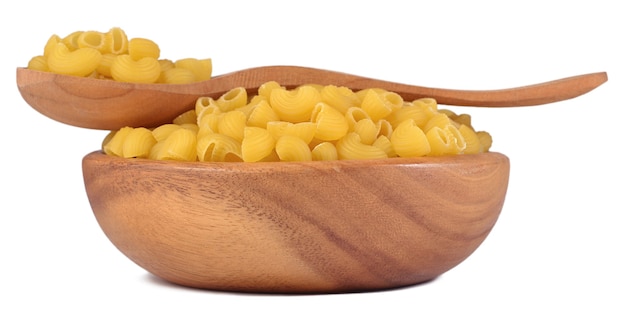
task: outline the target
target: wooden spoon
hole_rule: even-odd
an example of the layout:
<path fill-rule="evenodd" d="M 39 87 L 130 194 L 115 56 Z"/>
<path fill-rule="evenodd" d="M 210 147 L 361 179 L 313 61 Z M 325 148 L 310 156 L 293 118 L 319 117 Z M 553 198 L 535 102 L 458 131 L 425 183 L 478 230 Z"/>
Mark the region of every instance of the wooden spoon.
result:
<path fill-rule="evenodd" d="M 79 127 L 95 129 L 114 130 L 127 126 L 138 127 L 153 127 L 170 122 L 178 115 L 193 108 L 198 96 L 218 97 L 235 87 L 245 87 L 250 93 L 255 93 L 260 85 L 268 81 L 275 81 L 288 88 L 310 83 L 343 86 L 356 90 L 374 87 L 396 92 L 408 101 L 424 97 L 435 98 L 439 104 L 462 106 L 493 107 L 514 107 L 538 105 L 570 99 L 585 94 L 607 81 L 607 74 L 603 72 L 582 75 L 521 87 L 488 91 L 470 90 L 458 90 L 424 87 L 384 81 L 332 71 L 296 66 L 269 66 L 247 69 L 214 77 L 206 81 L 189 84 L 139 84 L 55 74 L 17 67 L 17 86 L 24 100 L 37 111 L 57 121 Z"/>

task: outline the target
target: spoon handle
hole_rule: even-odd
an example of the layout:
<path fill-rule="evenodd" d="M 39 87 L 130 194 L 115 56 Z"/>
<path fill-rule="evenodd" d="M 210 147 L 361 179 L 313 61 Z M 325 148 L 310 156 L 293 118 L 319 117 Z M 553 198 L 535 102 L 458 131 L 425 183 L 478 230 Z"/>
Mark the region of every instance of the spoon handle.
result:
<path fill-rule="evenodd" d="M 396 92 L 405 99 L 410 100 L 426 97 L 435 98 L 439 104 L 462 106 L 487 107 L 513 107 L 538 105 L 567 100 L 584 94 L 596 88 L 608 80 L 606 72 L 589 73 L 537 84 L 506 89 L 490 90 L 461 90 L 425 87 L 392 82 L 332 71 L 296 66 L 268 66 L 249 69 L 214 77 L 212 82 L 204 85 L 208 94 L 225 92 L 226 86 L 243 86 L 252 91 L 256 91 L 259 85 L 267 81 L 274 80 L 287 87 L 294 87 L 307 83 L 314 83 L 324 85 L 332 84 L 357 90 L 374 87 Z"/>

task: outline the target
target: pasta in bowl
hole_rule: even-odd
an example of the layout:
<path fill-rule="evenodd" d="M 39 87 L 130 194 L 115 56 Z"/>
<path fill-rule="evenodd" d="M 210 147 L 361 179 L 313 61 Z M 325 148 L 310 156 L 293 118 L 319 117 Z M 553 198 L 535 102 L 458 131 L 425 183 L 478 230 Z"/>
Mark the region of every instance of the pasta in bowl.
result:
<path fill-rule="evenodd" d="M 387 159 L 273 162 L 189 162 L 116 157 L 96 151 L 83 157 L 83 172 L 86 191 L 95 216 L 104 233 L 117 248 L 132 261 L 157 277 L 178 285 L 212 290 L 281 293 L 329 293 L 380 290 L 411 285 L 431 280 L 450 270 L 471 255 L 485 239 L 495 224 L 503 206 L 509 178 L 509 159 L 501 153 L 491 152 L 467 155 L 395 158 Z"/>

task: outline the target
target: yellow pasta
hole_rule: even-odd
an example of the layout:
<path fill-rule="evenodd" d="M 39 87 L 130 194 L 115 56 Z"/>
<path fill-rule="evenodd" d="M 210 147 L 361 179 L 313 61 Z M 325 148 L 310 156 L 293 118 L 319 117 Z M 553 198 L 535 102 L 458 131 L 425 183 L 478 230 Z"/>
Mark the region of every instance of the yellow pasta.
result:
<path fill-rule="evenodd" d="M 393 111 L 402 107 L 404 102 L 400 95 L 396 93 L 384 91 L 385 92 L 380 92 L 373 89 L 370 89 L 365 95 L 361 103 L 361 107 L 369 116 L 372 120 L 376 121 L 385 117 L 392 113 Z"/>
<path fill-rule="evenodd" d="M 163 71 L 161 71 L 161 75 L 157 81 L 163 83 L 176 84 L 180 84 L 191 83 L 196 82 L 196 77 L 194 73 L 187 69 L 181 68 L 170 68 Z"/>
<path fill-rule="evenodd" d="M 115 59 L 117 55 L 110 53 L 104 53 L 98 66 L 96 69 L 96 71 L 101 77 L 106 78 L 112 78 L 111 71 L 111 66 Z"/>
<path fill-rule="evenodd" d="M 125 31 L 118 27 L 114 27 L 107 31 L 104 36 L 105 38 L 105 45 L 103 49 L 103 53 L 109 53 L 117 55 L 122 54 L 128 53 L 128 45 L 129 41 Z"/>
<path fill-rule="evenodd" d="M 139 83 L 154 83 L 159 79 L 161 72 L 160 66 L 157 59 L 150 57 L 146 57 L 136 60 L 129 55 L 118 55 L 113 62 L 110 69 L 112 77 L 117 81 Z"/>
<path fill-rule="evenodd" d="M 337 140 L 346 134 L 349 128 L 348 123 L 343 114 L 324 102 L 320 102 L 315 105 L 311 115 L 311 121 L 316 124 L 316 128 L 314 137 L 320 140 L 327 141 L 332 141 Z"/>
<path fill-rule="evenodd" d="M 59 43 L 63 43 L 63 41 L 58 35 L 54 34 L 48 40 L 45 46 L 44 45 L 43 57 L 48 58 L 52 52 L 54 52 L 55 47 Z"/>
<path fill-rule="evenodd" d="M 276 151 L 281 161 L 312 161 L 312 156 L 311 151 L 307 143 L 301 139 L 297 137 L 289 135 L 286 135 L 279 138 L 276 142 Z"/>
<path fill-rule="evenodd" d="M 268 122 L 279 121 L 280 119 L 278 115 L 270 105 L 267 100 L 263 99 L 253 106 L 248 116 L 247 125 L 252 126 L 264 128 L 267 127 Z"/>
<path fill-rule="evenodd" d="M 174 131 L 163 141 L 157 143 L 157 144 L 162 143 L 157 154 L 155 156 L 155 160 L 193 161 L 197 161 L 197 142 L 196 135 L 192 130 L 186 129 L 179 129 Z"/>
<path fill-rule="evenodd" d="M 157 142 L 152 133 L 149 129 L 140 127 L 132 129 L 126 136 L 122 148 L 123 157 L 128 158 L 148 158 L 150 154 L 151 149 Z"/>
<path fill-rule="evenodd" d="M 71 33 L 63 38 L 62 37 L 62 41 L 70 51 L 71 51 L 75 50 L 79 48 L 78 41 L 78 39 L 83 32 L 84 31 L 76 31 Z"/>
<path fill-rule="evenodd" d="M 185 69 L 191 72 L 195 78 L 194 81 L 202 81 L 207 80 L 211 78 L 212 70 L 212 64 L 211 59 L 203 59 L 203 60 L 195 58 L 185 58 L 174 61 L 175 68 L 180 68 Z"/>
<path fill-rule="evenodd" d="M 449 125 L 443 128 L 436 126 L 429 130 L 426 134 L 426 136 L 430 145 L 430 151 L 428 155 L 435 156 L 461 154 L 465 150 L 466 144 L 464 138 L 456 127 L 452 125 Z"/>
<path fill-rule="evenodd" d="M 38 55 L 31 58 L 31 59 L 28 63 L 27 68 L 30 69 L 40 71 L 49 71 L 49 70 L 46 57 L 42 55 Z"/>
<path fill-rule="evenodd" d="M 343 114 L 345 114 L 349 108 L 359 106 L 361 102 L 357 95 L 350 89 L 346 87 L 341 87 L 333 85 L 329 85 L 321 87 L 320 92 L 321 100 L 334 108 Z"/>
<path fill-rule="evenodd" d="M 410 102 L 402 100 L 397 94 L 373 88 L 352 94 L 364 101 L 358 107 L 349 101 L 344 113 L 325 101 L 340 104 L 341 95 L 353 95 L 340 87 L 309 84 L 289 90 L 270 80 L 257 90 L 264 94 L 248 95 L 245 88 L 234 88 L 215 99 L 211 97 L 198 97 L 194 107 L 173 119 L 171 124 L 162 125 L 153 129 L 126 127 L 107 135 L 102 144 L 103 151 L 112 156 L 187 161 L 218 161 L 241 162 L 278 161 L 322 161 L 395 158 L 400 157 L 439 156 L 488 152 L 493 142 L 490 134 L 483 131 L 476 132 L 470 125 L 472 118 L 468 115 L 458 115 L 450 110 L 438 109 L 436 101 L 431 98 L 423 98 Z M 334 98 L 326 96 L 326 101 L 321 100 L 321 92 L 335 93 Z M 360 106 L 369 101 L 372 106 L 369 112 Z M 385 110 L 373 111 L 374 104 L 380 105 Z M 301 111 L 305 107 L 312 107 L 310 111 Z M 304 119 L 303 112 L 308 112 L 308 118 Z"/>
<path fill-rule="evenodd" d="M 284 136 L 292 136 L 297 137 L 302 140 L 306 143 L 310 143 L 313 139 L 315 135 L 316 131 L 316 125 L 311 122 L 301 122 L 295 123 L 284 121 L 272 121 L 267 123 L 267 129 L 270 134 L 277 140 Z"/>
<path fill-rule="evenodd" d="M 412 119 L 407 119 L 398 125 L 398 126 L 393 132 L 390 139 L 394 149 L 395 153 L 402 157 L 417 157 L 427 155 L 431 150 L 429 142 L 423 130 L 418 127 Z"/>
<path fill-rule="evenodd" d="M 318 90 L 311 86 L 302 86 L 292 90 L 288 90 L 280 88 L 273 88 L 269 97 L 270 105 L 274 108 L 281 120 L 292 122 L 304 122 L 310 120 L 311 114 L 315 105 L 321 101 L 321 96 Z"/>
<path fill-rule="evenodd" d="M 244 162 L 255 162 L 260 161 L 268 157 L 274 150 L 276 142 L 269 132 L 266 129 L 258 127 L 246 127 L 244 130 L 244 136 L 241 145 L 241 154 Z"/>
<path fill-rule="evenodd" d="M 317 161 L 330 161 L 339 159 L 337 151 L 335 144 L 328 142 L 322 142 L 313 147 L 311 151 L 312 156 L 312 160 Z"/>
<path fill-rule="evenodd" d="M 49 54 L 47 62 L 48 67 L 51 72 L 56 73 L 84 77 L 94 72 L 100 63 L 102 55 L 99 51 L 91 48 L 83 48 L 71 50 L 67 47 L 65 43 L 57 43 L 53 51 Z"/>
<path fill-rule="evenodd" d="M 133 60 L 137 61 L 147 57 L 154 59 L 160 59 L 160 49 L 158 45 L 153 41 L 149 39 L 143 38 L 131 38 L 128 43 L 128 54 Z"/>
<path fill-rule="evenodd" d="M 242 87 L 238 87 L 230 90 L 219 97 L 216 102 L 222 112 L 226 112 L 234 110 L 240 107 L 245 106 L 248 100 L 248 97 L 246 89 Z"/>
<path fill-rule="evenodd" d="M 351 159 L 378 159 L 387 158 L 385 151 L 375 146 L 362 143 L 358 134 L 350 132 L 337 141 L 336 147 L 338 155 L 338 159 L 342 160 Z"/>
<path fill-rule="evenodd" d="M 205 135 L 198 139 L 197 144 L 197 154 L 199 161 L 208 162 L 240 162 L 242 157 L 241 152 L 241 144 L 231 137 L 221 134 L 215 133 L 211 133 Z"/>
<path fill-rule="evenodd" d="M 92 48 L 97 50 L 102 53 L 106 52 L 105 47 L 106 49 L 106 39 L 105 34 L 97 31 L 86 31 L 79 34 L 76 40 L 77 48 Z"/>

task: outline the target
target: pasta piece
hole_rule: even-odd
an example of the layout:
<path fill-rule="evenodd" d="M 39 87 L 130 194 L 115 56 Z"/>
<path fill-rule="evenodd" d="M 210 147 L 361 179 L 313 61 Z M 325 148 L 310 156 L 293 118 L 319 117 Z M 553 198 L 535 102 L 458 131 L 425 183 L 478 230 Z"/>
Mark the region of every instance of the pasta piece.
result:
<path fill-rule="evenodd" d="M 104 34 L 105 40 L 104 53 L 109 53 L 117 55 L 124 54 L 128 53 L 128 46 L 129 42 L 126 34 L 120 27 L 114 27 Z"/>
<path fill-rule="evenodd" d="M 378 130 L 378 136 L 384 136 L 390 139 L 394 129 L 390 122 L 384 119 L 380 119 L 376 123 Z"/>
<path fill-rule="evenodd" d="M 362 108 L 358 107 L 351 107 L 346 111 L 345 116 L 349 126 L 349 130 L 351 131 L 354 129 L 354 125 L 359 121 L 365 119 L 371 119 L 370 117 Z"/>
<path fill-rule="evenodd" d="M 297 137 L 289 135 L 286 135 L 281 137 L 276 141 L 276 145 L 275 149 L 281 161 L 312 161 L 312 155 L 307 143 L 301 139 Z"/>
<path fill-rule="evenodd" d="M 274 89 L 280 89 L 285 90 L 285 88 L 275 81 L 269 81 L 265 83 L 264 83 L 260 86 L 259 87 L 257 93 L 258 95 L 267 98 L 265 99 L 269 99 L 271 94 Z"/>
<path fill-rule="evenodd" d="M 220 112 L 214 112 L 216 113 L 211 113 L 203 115 L 199 120 L 198 127 L 199 127 L 198 134 L 198 138 L 208 133 L 218 133 L 219 129 L 219 125 L 222 118 L 224 114 Z"/>
<path fill-rule="evenodd" d="M 371 144 L 374 146 L 382 150 L 386 153 L 389 158 L 393 158 L 398 156 L 393 147 L 390 140 L 387 136 L 383 135 L 381 135 Z"/>
<path fill-rule="evenodd" d="M 483 150 L 483 152 L 488 152 L 490 149 L 492 145 L 492 137 L 488 132 L 482 131 L 478 131 L 477 134 L 480 140 Z"/>
<path fill-rule="evenodd" d="M 276 143 L 274 139 L 266 129 L 257 127 L 246 127 L 244 130 L 244 136 L 241 145 L 241 151 L 243 162 L 257 162 L 262 160 L 269 156 L 274 150 Z"/>
<path fill-rule="evenodd" d="M 401 96 L 393 92 L 378 92 L 371 90 L 366 93 L 361 104 L 361 108 L 367 113 L 374 122 L 385 117 L 403 106 L 404 102 Z"/>
<path fill-rule="evenodd" d="M 359 106 L 361 101 L 355 93 L 350 89 L 346 87 L 340 87 L 333 85 L 323 86 L 320 90 L 321 100 L 334 108 L 343 114 L 345 114 L 349 108 Z"/>
<path fill-rule="evenodd" d="M 79 36 L 84 32 L 82 31 L 75 31 L 66 36 L 66 37 L 62 38 L 62 41 L 68 49 L 68 50 L 72 51 L 77 49 L 79 48 L 77 39 L 78 40 Z"/>
<path fill-rule="evenodd" d="M 153 41 L 149 39 L 143 38 L 133 38 L 128 41 L 128 54 L 133 61 L 138 61 L 146 57 L 148 57 L 157 60 L 160 58 L 160 49 L 158 45 Z"/>
<path fill-rule="evenodd" d="M 425 132 L 429 132 L 428 131 L 435 127 L 438 127 L 443 129 L 449 125 L 453 124 L 453 121 L 444 113 L 437 113 L 430 118 L 423 128 L 424 133 Z"/>
<path fill-rule="evenodd" d="M 263 99 L 253 106 L 248 117 L 247 124 L 248 126 L 252 126 L 264 128 L 267 127 L 268 122 L 275 121 L 279 121 L 280 119 L 278 115 L 270 105 L 268 101 Z"/>
<path fill-rule="evenodd" d="M 197 157 L 197 142 L 196 135 L 192 130 L 186 129 L 179 129 L 172 132 L 165 140 L 161 142 L 162 144 L 156 157 L 157 160 L 191 161 L 196 161 Z"/>
<path fill-rule="evenodd" d="M 214 99 L 210 97 L 200 97 L 196 101 L 195 106 L 195 110 L 198 121 L 197 122 L 199 125 L 204 115 L 215 113 L 222 113 L 218 105 Z"/>
<path fill-rule="evenodd" d="M 108 142 L 103 146 L 103 151 L 108 155 L 112 155 L 120 157 L 123 157 L 123 148 L 124 142 L 129 133 L 134 129 L 130 127 L 125 127 L 113 132 L 107 138 Z"/>
<path fill-rule="evenodd" d="M 279 88 L 272 89 L 272 91 L 269 97 L 270 104 L 274 109 L 282 120 L 295 123 L 309 121 L 311 117 L 311 114 L 315 105 L 321 101 L 321 97 L 319 91 L 315 88 L 311 86 L 302 86 L 292 90 L 287 90 Z"/>
<path fill-rule="evenodd" d="M 134 60 L 130 55 L 118 55 L 111 65 L 111 75 L 115 80 L 124 82 L 143 83 L 155 83 L 159 78 L 161 71 L 159 63 L 157 59 L 150 57 L 144 57 L 138 60 Z"/>
<path fill-rule="evenodd" d="M 393 127 L 397 127 L 399 124 L 407 119 L 413 119 L 418 126 L 422 128 L 425 126 L 428 121 L 434 114 L 429 105 L 423 102 L 411 102 L 392 112 L 386 119 L 391 123 Z"/>
<path fill-rule="evenodd" d="M 85 77 L 95 71 L 101 61 L 102 55 L 99 51 L 91 48 L 82 48 L 71 51 L 64 43 L 57 43 L 52 53 L 48 57 L 47 65 L 50 71 L 54 73 Z"/>
<path fill-rule="evenodd" d="M 352 159 L 378 159 L 387 158 L 387 154 L 381 149 L 375 146 L 362 143 L 358 134 L 350 132 L 336 142 L 336 147 L 339 160 Z"/>
<path fill-rule="evenodd" d="M 86 31 L 78 35 L 76 42 L 78 48 L 92 48 L 97 50 L 102 53 L 106 52 L 105 49 L 106 43 L 105 39 L 105 34 L 97 31 Z"/>
<path fill-rule="evenodd" d="M 285 121 L 272 121 L 267 123 L 267 128 L 268 132 L 277 140 L 284 136 L 291 136 L 298 137 L 306 143 L 310 143 L 313 139 L 315 135 L 316 131 L 316 125 L 311 122 L 305 122 L 293 123 Z"/>
<path fill-rule="evenodd" d="M 196 82 L 196 78 L 195 74 L 191 71 L 187 69 L 181 68 L 171 68 L 164 71 L 161 71 L 161 75 L 157 81 L 162 83 L 175 84 L 180 84 L 191 83 Z"/>
<path fill-rule="evenodd" d="M 110 53 L 104 53 L 98 66 L 96 69 L 96 72 L 105 78 L 112 78 L 111 71 L 111 66 L 117 55 Z"/>
<path fill-rule="evenodd" d="M 246 89 L 242 87 L 238 87 L 230 90 L 219 97 L 216 102 L 222 112 L 226 112 L 234 110 L 241 107 L 245 106 L 248 100 L 248 97 Z"/>
<path fill-rule="evenodd" d="M 32 59 L 28 62 L 27 67 L 29 69 L 40 71 L 49 71 L 49 70 L 46 57 L 42 55 L 38 55 L 31 58 Z"/>
<path fill-rule="evenodd" d="M 123 157 L 128 158 L 148 158 L 150 154 L 151 149 L 157 141 L 156 140 L 149 129 L 140 127 L 132 129 L 126 136 L 124 140 L 122 149 Z"/>
<path fill-rule="evenodd" d="M 194 58 L 185 58 L 183 59 L 179 59 L 174 62 L 176 68 L 180 68 L 189 70 L 193 75 L 195 81 L 202 81 L 207 80 L 211 78 L 212 71 L 212 67 L 211 60 L 209 59 L 202 60 Z"/>
<path fill-rule="evenodd" d="M 412 119 L 407 119 L 398 125 L 398 126 L 393 132 L 390 139 L 394 149 L 395 153 L 402 157 L 417 157 L 426 155 L 431 152 L 430 145 L 426 136 L 422 129 L 419 128 Z"/>
<path fill-rule="evenodd" d="M 338 160 L 338 155 L 337 150 L 334 144 L 330 142 L 321 142 L 314 147 L 311 152 L 313 161 L 325 161 Z"/>
<path fill-rule="evenodd" d="M 58 35 L 54 34 L 48 40 L 45 46 L 44 47 L 43 56 L 47 58 L 53 52 L 56 47 L 57 43 L 63 43 L 63 41 Z"/>
<path fill-rule="evenodd" d="M 217 132 L 228 136 L 240 142 L 243 140 L 244 133 L 244 129 L 246 126 L 247 117 L 242 112 L 238 111 L 231 111 L 223 114 L 217 124 Z"/>
<path fill-rule="evenodd" d="M 179 125 L 186 124 L 197 124 L 197 117 L 195 109 L 193 109 L 182 113 L 175 118 L 174 118 L 172 122 Z"/>
<path fill-rule="evenodd" d="M 311 121 L 316 124 L 316 128 L 314 137 L 320 140 L 327 141 L 331 141 L 338 140 L 346 134 L 349 128 L 348 123 L 344 115 L 329 105 L 323 102 L 320 102 L 315 105 L 311 115 Z"/>
<path fill-rule="evenodd" d="M 426 134 L 431 150 L 428 155 L 435 156 L 461 154 L 464 150 L 466 146 L 465 141 L 457 128 L 453 125 L 449 125 L 444 128 L 441 128 L 436 126 L 429 130 Z"/>
<path fill-rule="evenodd" d="M 378 135 L 379 129 L 376 125 L 371 119 L 367 118 L 368 119 L 363 119 L 358 122 L 354 126 L 353 131 L 358 134 L 362 143 L 370 145 L 377 139 Z"/>
<path fill-rule="evenodd" d="M 231 137 L 222 134 L 212 133 L 213 134 L 208 134 L 198 139 L 197 148 L 197 152 L 199 161 L 208 162 L 242 162 L 241 144 Z"/>
<path fill-rule="evenodd" d="M 153 137 L 154 137 L 157 142 L 160 142 L 166 140 L 171 134 L 173 132 L 179 129 L 182 129 L 180 125 L 175 124 L 171 123 L 173 124 L 166 124 L 159 126 L 152 130 Z"/>
<path fill-rule="evenodd" d="M 470 127 L 464 124 L 460 124 L 462 125 L 458 129 L 460 134 L 462 135 L 466 145 L 463 154 L 475 154 L 483 152 L 483 147 L 477 133 Z"/>

